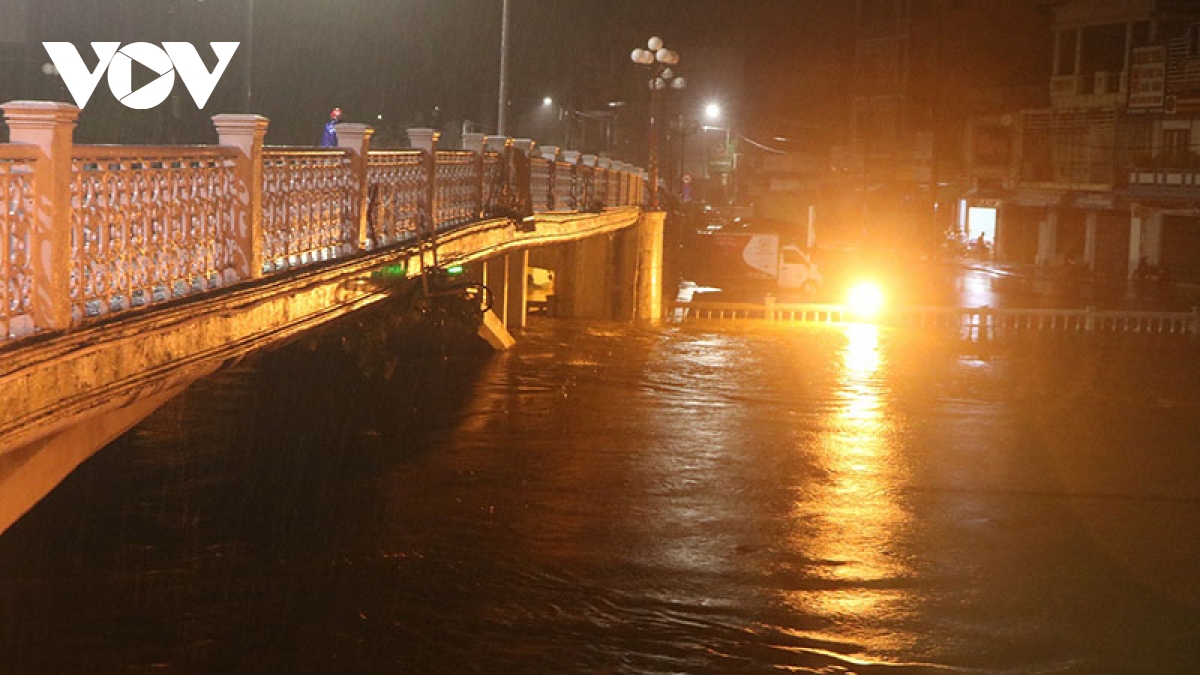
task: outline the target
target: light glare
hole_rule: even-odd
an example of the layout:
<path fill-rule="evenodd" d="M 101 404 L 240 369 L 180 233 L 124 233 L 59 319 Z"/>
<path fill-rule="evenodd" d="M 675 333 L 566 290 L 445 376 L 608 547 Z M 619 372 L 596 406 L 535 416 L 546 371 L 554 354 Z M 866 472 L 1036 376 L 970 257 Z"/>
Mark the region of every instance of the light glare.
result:
<path fill-rule="evenodd" d="M 879 314 L 885 303 L 885 295 L 882 289 L 876 282 L 864 281 L 856 284 L 849 290 L 846 301 L 848 308 L 853 315 L 862 318 L 872 318 Z"/>

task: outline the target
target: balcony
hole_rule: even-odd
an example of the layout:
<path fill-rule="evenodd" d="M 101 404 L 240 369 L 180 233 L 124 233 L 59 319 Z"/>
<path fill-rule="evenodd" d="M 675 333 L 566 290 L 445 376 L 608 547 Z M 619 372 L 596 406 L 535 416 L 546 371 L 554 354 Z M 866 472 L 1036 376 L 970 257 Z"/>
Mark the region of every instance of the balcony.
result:
<path fill-rule="evenodd" d="M 1194 199 L 1200 186 L 1200 165 L 1182 161 L 1178 164 L 1193 164 L 1193 166 L 1161 167 L 1135 167 L 1128 171 L 1127 194 L 1132 197 L 1161 198 L 1175 198 Z"/>
<path fill-rule="evenodd" d="M 1124 106 L 1127 100 L 1128 78 L 1124 72 L 1099 71 L 1089 76 L 1077 75 L 1056 76 L 1051 78 L 1050 90 L 1053 108 L 1074 108 L 1117 107 Z"/>

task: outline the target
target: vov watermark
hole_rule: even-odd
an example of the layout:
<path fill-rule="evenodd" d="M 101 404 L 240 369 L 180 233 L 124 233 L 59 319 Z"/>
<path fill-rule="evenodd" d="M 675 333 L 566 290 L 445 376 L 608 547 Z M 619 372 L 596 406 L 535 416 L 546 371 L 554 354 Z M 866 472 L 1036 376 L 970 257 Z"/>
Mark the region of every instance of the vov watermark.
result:
<path fill-rule="evenodd" d="M 89 70 L 75 46 L 67 42 L 42 42 L 78 108 L 85 108 L 106 70 L 109 88 L 115 97 L 127 107 L 141 110 L 150 109 L 163 103 L 172 93 L 177 72 L 199 109 L 204 107 L 240 44 L 236 42 L 209 42 L 217 58 L 217 66 L 210 72 L 194 46 L 185 42 L 163 42 L 161 47 L 152 43 L 136 42 L 122 46 L 120 42 L 92 42 L 91 46 L 99 60 L 96 69 Z M 158 74 L 157 78 L 135 91 L 132 87 L 132 66 L 134 61 Z"/>

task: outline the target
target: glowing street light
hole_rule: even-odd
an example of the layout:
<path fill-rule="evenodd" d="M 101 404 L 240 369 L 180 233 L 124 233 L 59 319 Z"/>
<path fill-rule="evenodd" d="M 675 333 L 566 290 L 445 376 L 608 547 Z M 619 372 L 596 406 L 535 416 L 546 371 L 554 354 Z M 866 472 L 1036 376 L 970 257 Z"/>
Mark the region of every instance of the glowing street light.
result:
<path fill-rule="evenodd" d="M 551 107 L 554 103 L 553 98 L 549 96 L 545 96 L 542 101 L 543 107 Z"/>
<path fill-rule="evenodd" d="M 722 116 L 722 108 L 720 104 L 715 102 L 710 102 L 705 107 L 704 114 L 705 112 L 705 118 L 709 121 L 719 121 Z"/>

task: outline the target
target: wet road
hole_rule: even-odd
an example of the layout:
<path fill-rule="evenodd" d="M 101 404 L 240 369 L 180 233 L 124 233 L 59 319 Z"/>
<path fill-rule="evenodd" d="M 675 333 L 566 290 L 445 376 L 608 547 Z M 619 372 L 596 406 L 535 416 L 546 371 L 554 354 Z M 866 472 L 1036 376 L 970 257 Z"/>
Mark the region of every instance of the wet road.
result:
<path fill-rule="evenodd" d="M 356 321 L 205 379 L 89 462 L 0 540 L 0 673 L 734 673 L 787 672 L 1186 673 L 1200 668 L 1200 396 L 1196 344 L 1084 339 L 980 346 L 867 326 L 630 326 L 538 321 L 513 352 L 488 358 L 413 359 L 377 325 Z"/>

